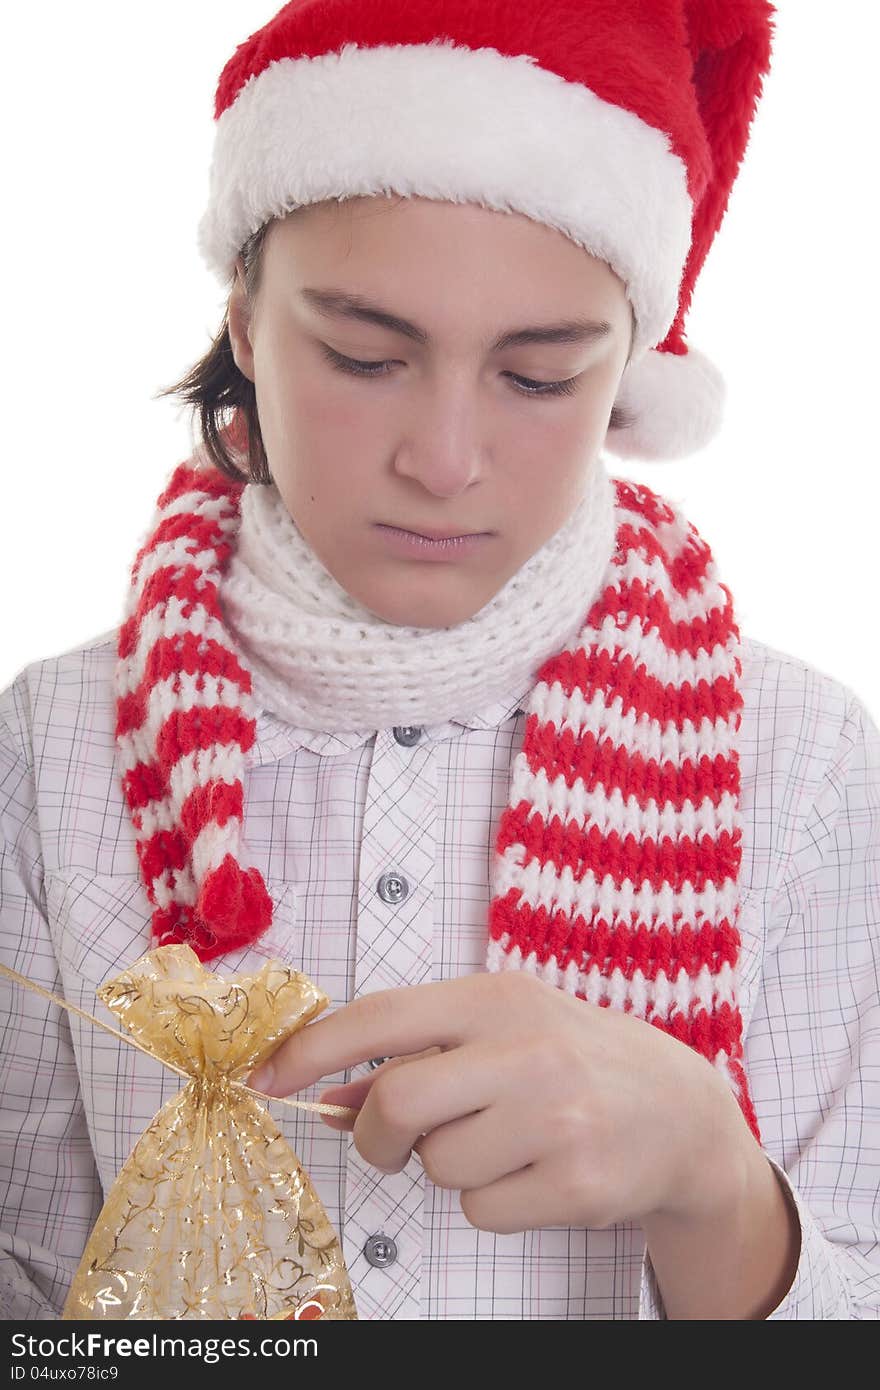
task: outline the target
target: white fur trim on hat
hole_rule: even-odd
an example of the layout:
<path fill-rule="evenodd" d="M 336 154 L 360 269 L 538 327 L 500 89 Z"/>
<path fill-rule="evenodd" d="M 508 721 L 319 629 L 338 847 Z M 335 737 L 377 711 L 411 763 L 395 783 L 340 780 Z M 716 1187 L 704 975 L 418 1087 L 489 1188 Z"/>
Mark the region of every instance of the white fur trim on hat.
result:
<path fill-rule="evenodd" d="M 679 283 L 690 247 L 693 209 L 684 161 L 672 152 L 667 136 L 632 113 L 542 67 L 530 55 L 506 56 L 491 47 L 474 50 L 446 40 L 420 45 L 361 47 L 351 44 L 316 58 L 281 58 L 250 80 L 217 122 L 208 206 L 199 227 L 199 247 L 210 269 L 229 285 L 242 244 L 267 221 L 300 206 L 335 198 L 392 194 L 480 204 L 497 210 L 519 213 L 556 228 L 612 267 L 625 284 L 636 315 L 636 352 L 662 343 L 677 314 Z"/>

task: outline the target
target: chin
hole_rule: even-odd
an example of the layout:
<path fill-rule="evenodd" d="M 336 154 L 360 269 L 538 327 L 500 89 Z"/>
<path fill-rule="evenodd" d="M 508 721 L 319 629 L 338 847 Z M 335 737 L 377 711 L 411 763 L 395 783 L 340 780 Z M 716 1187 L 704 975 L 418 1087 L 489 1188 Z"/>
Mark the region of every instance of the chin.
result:
<path fill-rule="evenodd" d="M 360 598 L 359 602 L 377 617 L 388 623 L 396 626 L 438 630 L 457 626 L 475 616 L 484 605 L 478 598 L 470 603 L 451 604 L 447 602 L 414 601 L 412 594 L 402 593 L 388 602 Z"/>

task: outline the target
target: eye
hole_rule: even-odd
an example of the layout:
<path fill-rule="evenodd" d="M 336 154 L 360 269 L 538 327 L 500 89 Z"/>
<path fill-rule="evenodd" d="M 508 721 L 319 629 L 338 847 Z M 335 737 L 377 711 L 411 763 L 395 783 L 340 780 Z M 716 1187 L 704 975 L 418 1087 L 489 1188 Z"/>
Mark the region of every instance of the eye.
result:
<path fill-rule="evenodd" d="M 387 373 L 385 369 L 394 364 L 390 361 L 370 362 L 364 362 L 346 357 L 336 352 L 327 345 L 322 345 L 323 352 L 333 366 L 350 374 L 362 376 L 379 376 Z"/>
<path fill-rule="evenodd" d="M 355 376 L 376 377 L 387 375 L 390 368 L 394 365 L 393 361 L 365 362 L 343 356 L 328 346 L 322 344 L 322 349 L 325 356 L 335 368 Z M 577 377 L 555 382 L 545 383 L 533 381 L 512 373 L 507 373 L 515 384 L 515 389 L 521 394 L 534 397 L 568 395 L 573 394 L 577 389 Z"/>
<path fill-rule="evenodd" d="M 577 378 L 572 378 L 555 382 L 545 383 L 535 382 L 525 378 L 510 374 L 511 378 L 517 385 L 517 389 L 524 394 L 537 396 L 558 395 L 572 395 L 577 389 Z"/>

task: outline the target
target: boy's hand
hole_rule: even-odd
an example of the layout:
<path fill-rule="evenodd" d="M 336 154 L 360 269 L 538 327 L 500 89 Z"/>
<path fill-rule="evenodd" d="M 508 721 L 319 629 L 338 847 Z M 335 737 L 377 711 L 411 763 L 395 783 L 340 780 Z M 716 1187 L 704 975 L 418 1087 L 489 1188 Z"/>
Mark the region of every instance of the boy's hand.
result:
<path fill-rule="evenodd" d="M 324 1092 L 320 1100 L 360 1108 L 356 1121 L 323 1118 L 332 1127 L 351 1130 L 360 1155 L 383 1172 L 401 1171 L 415 1150 L 431 1182 L 460 1192 L 463 1215 L 477 1228 L 504 1234 L 554 1225 L 599 1227 L 658 1215 L 698 1220 L 734 1197 L 746 1156 L 756 1145 L 727 1082 L 706 1059 L 656 1027 L 618 1010 L 593 1006 L 521 971 L 471 976 L 366 995 L 310 1025 L 280 1046 L 261 1073 L 248 1083 L 279 1097 L 301 1090 L 326 1075 L 377 1056 L 392 1058 L 368 1077 Z"/>

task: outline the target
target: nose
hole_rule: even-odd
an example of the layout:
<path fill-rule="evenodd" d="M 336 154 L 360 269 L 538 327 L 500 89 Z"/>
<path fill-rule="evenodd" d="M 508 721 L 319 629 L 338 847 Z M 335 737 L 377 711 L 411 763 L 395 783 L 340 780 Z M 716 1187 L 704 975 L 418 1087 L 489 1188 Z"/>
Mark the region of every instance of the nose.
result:
<path fill-rule="evenodd" d="M 485 452 L 481 437 L 475 387 L 464 382 L 463 375 L 456 375 L 428 384 L 415 404 L 412 417 L 407 424 L 395 453 L 395 468 L 400 476 L 412 478 L 437 497 L 453 497 L 473 486 L 483 474 L 485 466 Z"/>

